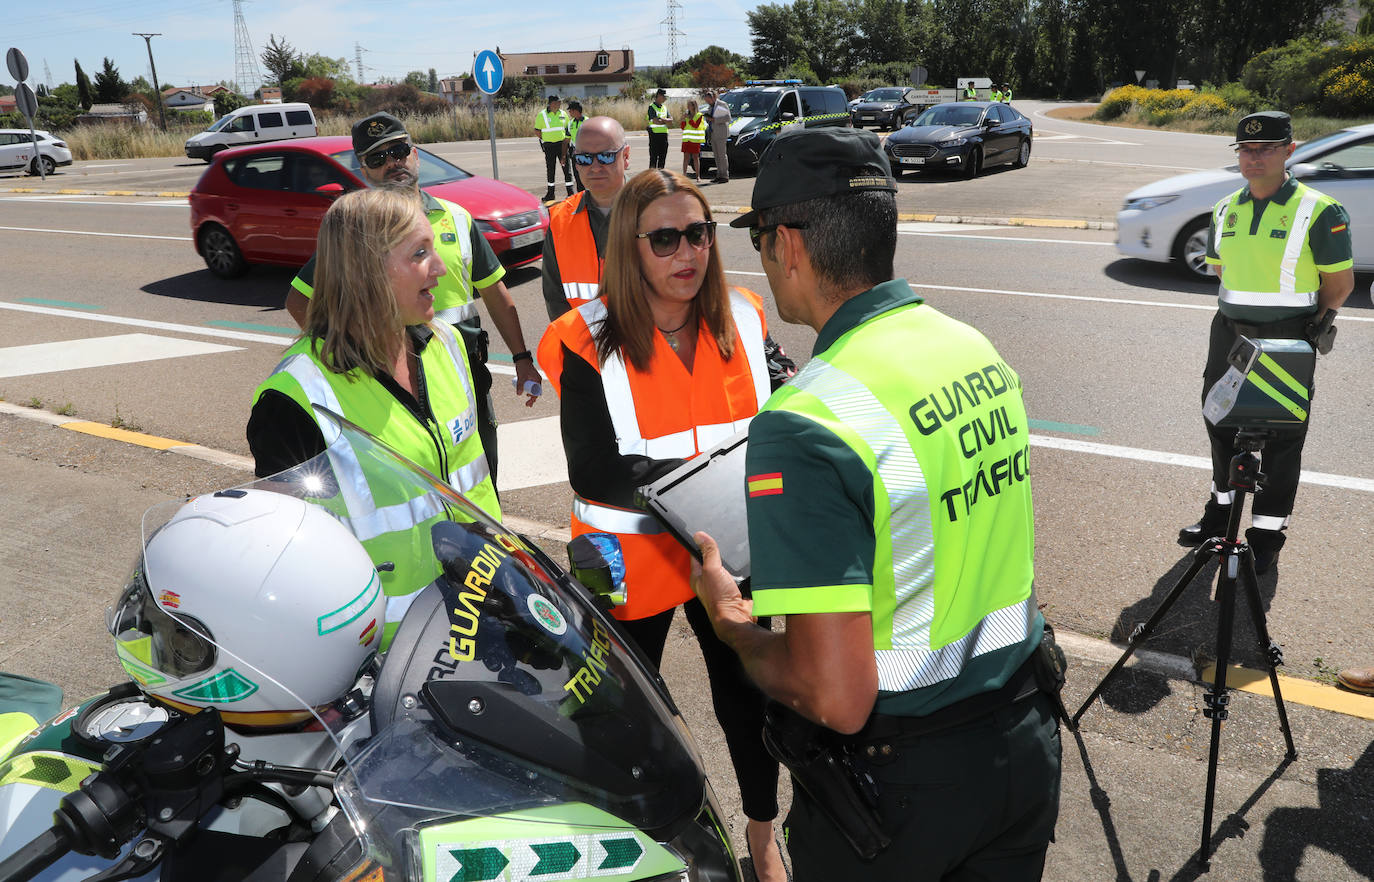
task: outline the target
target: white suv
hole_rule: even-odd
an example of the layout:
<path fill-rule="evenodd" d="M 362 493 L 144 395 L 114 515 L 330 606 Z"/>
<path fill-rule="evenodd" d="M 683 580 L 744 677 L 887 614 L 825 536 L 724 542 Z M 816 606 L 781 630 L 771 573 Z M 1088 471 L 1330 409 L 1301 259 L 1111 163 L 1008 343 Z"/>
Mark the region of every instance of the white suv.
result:
<path fill-rule="evenodd" d="M 33 137 L 27 129 L 0 129 L 0 170 L 21 170 L 33 175 L 38 175 L 41 162 L 44 175 L 52 174 L 58 166 L 72 165 L 72 154 L 66 143 L 53 137 L 49 132 L 39 130 L 35 132 L 38 150 L 34 149 Z"/>

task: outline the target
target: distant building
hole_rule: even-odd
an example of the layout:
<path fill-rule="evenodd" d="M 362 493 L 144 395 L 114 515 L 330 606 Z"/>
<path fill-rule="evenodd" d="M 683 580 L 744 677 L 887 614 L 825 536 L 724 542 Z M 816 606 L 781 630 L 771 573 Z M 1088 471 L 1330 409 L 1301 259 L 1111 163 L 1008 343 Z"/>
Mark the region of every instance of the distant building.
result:
<path fill-rule="evenodd" d="M 17 98 L 13 95 L 0 96 L 0 113 L 4 113 L 17 111 Z"/>
<path fill-rule="evenodd" d="M 258 100 L 262 103 L 267 104 L 282 103 L 282 91 L 280 87 L 263 86 L 258 91 Z"/>
<path fill-rule="evenodd" d="M 213 93 L 208 93 L 200 87 L 192 87 L 184 88 L 173 87 L 162 90 L 163 105 L 169 110 L 214 112 L 214 100 Z M 215 86 L 215 91 L 225 91 L 223 87 Z"/>
<path fill-rule="evenodd" d="M 142 106 L 132 103 L 128 104 L 109 103 L 105 104 L 93 104 L 89 110 L 75 118 L 75 122 L 81 124 L 92 124 L 115 123 L 121 122 L 142 124 L 147 122 L 148 116 L 146 111 Z"/>
<path fill-rule="evenodd" d="M 635 72 L 633 49 L 623 48 L 555 52 L 515 53 L 498 53 L 503 63 L 505 78 L 538 77 L 543 79 L 545 97 L 556 94 L 563 98 L 615 97 L 629 84 Z M 439 80 L 440 95 L 452 104 L 463 103 L 480 98 L 481 94 L 472 78 L 449 77 Z"/>

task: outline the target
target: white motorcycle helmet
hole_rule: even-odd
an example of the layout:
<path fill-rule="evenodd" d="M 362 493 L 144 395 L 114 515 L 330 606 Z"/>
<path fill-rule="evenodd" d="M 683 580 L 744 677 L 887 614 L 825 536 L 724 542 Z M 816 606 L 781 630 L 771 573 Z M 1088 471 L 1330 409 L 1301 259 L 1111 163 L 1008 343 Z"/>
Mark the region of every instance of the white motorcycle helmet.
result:
<path fill-rule="evenodd" d="M 107 621 L 122 665 L 147 693 L 172 706 L 188 710 L 216 706 L 226 723 L 242 727 L 277 728 L 298 724 L 351 689 L 369 658 L 378 650 L 385 622 L 385 599 L 378 574 L 363 547 L 348 530 L 319 507 L 277 492 L 250 489 L 224 491 L 191 499 L 148 540 L 140 561 Z"/>

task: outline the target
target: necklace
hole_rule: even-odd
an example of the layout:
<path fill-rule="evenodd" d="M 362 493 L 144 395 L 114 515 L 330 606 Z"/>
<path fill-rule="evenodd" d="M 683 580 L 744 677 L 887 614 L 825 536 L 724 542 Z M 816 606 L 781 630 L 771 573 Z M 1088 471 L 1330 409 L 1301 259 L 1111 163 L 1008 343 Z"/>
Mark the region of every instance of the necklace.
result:
<path fill-rule="evenodd" d="M 677 328 L 670 330 L 666 330 L 661 328 L 657 328 L 664 336 L 667 343 L 674 352 L 678 352 L 680 344 L 675 335 L 686 327 L 691 321 L 690 317 Z"/>

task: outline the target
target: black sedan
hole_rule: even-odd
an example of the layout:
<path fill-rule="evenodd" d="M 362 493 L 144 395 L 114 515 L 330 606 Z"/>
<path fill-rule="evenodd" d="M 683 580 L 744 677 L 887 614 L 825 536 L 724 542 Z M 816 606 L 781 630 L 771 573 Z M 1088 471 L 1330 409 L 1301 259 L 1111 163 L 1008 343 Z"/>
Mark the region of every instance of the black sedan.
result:
<path fill-rule="evenodd" d="M 934 106 L 923 112 L 908 125 L 890 135 L 884 145 L 894 177 L 900 177 L 903 172 L 948 169 L 959 170 L 965 177 L 973 178 L 986 166 L 1008 163 L 1019 169 L 1029 163 L 1033 134 L 1032 121 L 1008 105 L 995 102 L 952 102 Z"/>
<path fill-rule="evenodd" d="M 871 126 L 878 129 L 887 128 L 896 129 L 916 116 L 918 110 L 916 102 L 920 95 L 915 89 L 899 87 L 881 87 L 869 91 L 850 104 L 851 120 L 854 127 Z"/>

